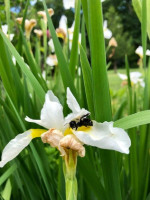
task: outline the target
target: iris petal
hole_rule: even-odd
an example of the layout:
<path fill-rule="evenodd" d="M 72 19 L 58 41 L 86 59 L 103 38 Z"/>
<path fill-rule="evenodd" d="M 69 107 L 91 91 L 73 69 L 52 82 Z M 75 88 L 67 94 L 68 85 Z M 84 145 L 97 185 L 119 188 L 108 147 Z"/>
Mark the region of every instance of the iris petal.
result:
<path fill-rule="evenodd" d="M 13 159 L 30 143 L 32 139 L 31 134 L 31 132 L 33 131 L 29 130 L 23 133 L 18 135 L 7 144 L 4 149 L 2 153 L 2 157 L 0 163 L 0 167 L 3 167 L 5 164 Z"/>
<path fill-rule="evenodd" d="M 89 129 L 88 127 L 87 130 L 81 131 L 77 131 L 73 130 L 73 132 L 79 140 L 85 144 L 93 146 L 104 149 L 107 149 L 119 151 L 119 152 L 128 154 L 129 152 L 129 148 L 131 144 L 131 143 L 130 139 L 128 135 L 123 129 L 119 128 L 113 127 L 113 122 L 109 122 L 99 123 L 95 121 L 93 121 L 93 126 Z"/>
<path fill-rule="evenodd" d="M 26 121 L 36 123 L 40 125 L 41 126 L 45 127 L 46 129 L 55 128 L 59 130 L 63 130 L 64 119 L 63 112 L 63 108 L 58 99 L 53 93 L 52 91 L 48 91 L 46 95 L 46 97 L 44 105 L 41 111 L 41 113 L 40 120 L 37 120 L 31 119 L 28 117 L 25 118 Z"/>

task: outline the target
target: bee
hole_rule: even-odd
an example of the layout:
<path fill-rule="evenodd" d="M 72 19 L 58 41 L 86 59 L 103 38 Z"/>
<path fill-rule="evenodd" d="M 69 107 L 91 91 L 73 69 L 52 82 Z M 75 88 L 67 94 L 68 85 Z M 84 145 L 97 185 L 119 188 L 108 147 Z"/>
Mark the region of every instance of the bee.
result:
<path fill-rule="evenodd" d="M 87 127 L 88 126 L 93 126 L 93 123 L 91 119 L 87 118 L 89 116 L 89 112 L 88 114 L 82 116 L 79 121 L 76 121 L 74 120 L 69 123 L 70 127 L 71 128 L 76 130 L 80 127 L 83 126 Z"/>

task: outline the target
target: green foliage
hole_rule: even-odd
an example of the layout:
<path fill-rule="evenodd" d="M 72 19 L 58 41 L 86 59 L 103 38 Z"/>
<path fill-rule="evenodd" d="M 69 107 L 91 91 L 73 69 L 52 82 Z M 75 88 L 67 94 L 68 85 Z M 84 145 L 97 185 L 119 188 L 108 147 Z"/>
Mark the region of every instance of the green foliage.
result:
<path fill-rule="evenodd" d="M 10 32 L 16 31 L 15 39 L 11 42 L 4 33 L 0 30 L 0 98 L 0 149 L 1 151 L 7 143 L 19 133 L 34 127 L 38 129 L 38 125 L 26 123 L 24 119 L 26 115 L 35 119 L 39 118 L 41 109 L 45 99 L 45 94 L 49 88 L 57 95 L 62 103 L 64 110 L 64 116 L 69 113 L 66 104 L 66 88 L 70 87 L 82 107 L 87 108 L 91 113 L 91 118 L 101 122 L 114 120 L 114 126 L 127 129 L 131 140 L 130 155 L 125 155 L 109 150 L 100 150 L 94 147 L 86 146 L 86 157 L 78 159 L 77 169 L 78 191 L 78 199 L 97 200 L 108 200 L 112 199 L 119 200 L 123 199 L 132 200 L 144 200 L 149 197 L 149 166 L 150 131 L 149 127 L 150 119 L 150 93 L 150 82 L 149 78 L 150 70 L 150 63 L 147 71 L 146 66 L 146 58 L 144 55 L 144 62 L 145 68 L 143 73 L 146 81 L 146 85 L 144 90 L 138 85 L 133 85 L 130 78 L 130 66 L 126 56 L 125 62 L 128 80 L 125 86 L 121 88 L 121 82 L 117 76 L 113 71 L 107 72 L 105 42 L 103 34 L 103 22 L 102 5 L 110 4 L 109 0 L 102 4 L 99 0 L 77 1 L 75 16 L 75 28 L 72 49 L 69 49 L 67 41 L 60 41 L 56 34 L 55 27 L 58 27 L 60 15 L 64 13 L 69 16 L 68 25 L 70 26 L 73 20 L 73 13 L 71 9 L 66 11 L 62 8 L 62 1 L 39 1 L 34 7 L 26 5 L 26 1 L 16 1 L 22 8 L 26 6 L 26 12 L 21 11 L 19 14 L 12 13 L 9 20 L 9 4 L 7 7 L 7 20 L 3 17 L 4 12 L 0 10 L 1 19 L 5 22 L 10 23 Z M 1 196 L 5 199 L 29 199 L 33 200 L 40 199 L 60 200 L 65 199 L 65 181 L 63 175 L 63 159 L 60 155 L 57 149 L 51 147 L 47 144 L 43 144 L 40 139 L 34 139 L 27 148 L 22 151 L 20 155 L 0 170 L 0 190 Z M 58 61 L 58 66 L 48 66 L 45 62 L 50 51 L 47 42 L 48 38 L 46 33 L 43 38 L 38 38 L 31 32 L 31 40 L 27 40 L 24 34 L 24 27 L 17 27 L 16 22 L 13 22 L 16 16 L 27 18 L 37 18 L 37 27 L 41 28 L 40 20 L 35 12 L 45 9 L 48 20 L 48 28 L 52 37 Z M 130 56 L 134 50 L 133 40 L 130 31 L 124 31 L 122 15 L 118 15 L 118 7 L 113 8 L 119 1 L 115 0 L 108 10 L 104 12 L 105 16 L 108 20 L 108 25 L 117 41 L 118 45 L 116 49 L 115 55 L 112 60 L 119 63 L 124 57 L 126 53 Z M 142 14 L 142 40 L 145 53 L 146 47 L 146 14 Z M 52 18 L 48 15 L 47 8 L 50 6 L 57 10 Z M 82 34 L 82 41 L 80 45 L 80 54 L 78 54 L 78 37 L 80 31 Z M 72 189 L 72 182 L 70 182 L 70 177 L 67 177 L 68 186 Z M 143 1 L 142 8 L 144 13 L 146 6 L 146 1 Z M 12 63 L 12 55 L 16 58 L 17 64 Z M 73 183 L 76 191 L 75 171 L 73 175 L 74 182 Z M 15 1 L 10 1 L 10 6 L 16 5 Z M 83 9 L 83 15 L 80 11 L 80 5 Z M 41 75 L 46 71 L 46 78 Z M 14 27 L 12 30 L 12 23 Z"/>
<path fill-rule="evenodd" d="M 126 55 L 131 56 L 132 53 L 133 55 L 134 50 L 133 45 L 133 41 L 132 37 L 129 32 L 125 32 L 124 29 L 121 17 L 118 14 L 113 6 L 111 6 L 107 11 L 105 14 L 106 19 L 108 19 L 108 26 L 112 32 L 113 36 L 116 40 L 118 44 L 118 45 L 115 50 L 115 52 L 112 58 L 109 59 L 114 61 L 112 62 L 118 62 L 123 59 L 125 54 L 128 54 Z M 112 53 L 112 49 L 111 47 L 108 53 L 108 58 L 111 53 Z"/>

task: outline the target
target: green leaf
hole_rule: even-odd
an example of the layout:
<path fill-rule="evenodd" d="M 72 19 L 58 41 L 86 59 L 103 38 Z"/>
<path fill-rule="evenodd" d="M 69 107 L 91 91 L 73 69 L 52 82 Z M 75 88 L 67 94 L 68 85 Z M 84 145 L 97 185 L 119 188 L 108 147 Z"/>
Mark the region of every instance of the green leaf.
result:
<path fill-rule="evenodd" d="M 142 6 L 141 5 L 141 1 L 139 0 L 132 0 L 132 4 L 137 15 L 140 21 L 141 21 L 142 17 L 141 14 L 141 10 Z"/>
<path fill-rule="evenodd" d="M 140 0 L 132 0 L 132 3 L 135 11 L 138 17 L 140 22 L 142 21 L 142 4 L 143 0 L 142 1 Z M 149 13 L 150 7 L 150 0 L 147 0 L 145 11 L 143 14 L 146 14 L 147 12 L 147 32 L 150 39 L 150 11 Z"/>
<path fill-rule="evenodd" d="M 103 122 L 103 121 L 108 120 L 106 121 L 111 120 L 111 106 L 110 101 L 109 86 L 107 76 L 106 64 L 105 45 L 103 31 L 103 20 L 101 4 L 99 0 L 95 0 L 93 5 L 93 0 L 89 0 L 89 6 L 88 4 L 89 10 L 89 21 L 90 41 L 91 56 L 92 64 L 93 84 L 94 99 L 94 103 L 96 120 Z"/>
<path fill-rule="evenodd" d="M 5 187 L 2 193 L 2 197 L 6 200 L 10 200 L 12 188 L 11 183 L 9 178 L 6 183 Z"/>
<path fill-rule="evenodd" d="M 65 57 L 63 53 L 61 45 L 57 37 L 54 26 L 53 25 L 52 21 L 48 13 L 47 7 L 45 1 L 46 0 L 43 0 L 43 3 L 45 11 L 47 16 L 48 22 L 48 26 L 50 30 L 54 44 L 55 48 L 55 50 L 57 57 L 58 61 L 58 65 L 59 65 L 62 78 L 65 90 L 68 86 L 69 87 L 75 96 L 76 97 L 77 97 L 76 92 L 74 85 L 73 80 L 70 73 L 67 62 L 66 61 Z"/>
<path fill-rule="evenodd" d="M 45 92 L 37 80 L 25 63 L 21 57 L 18 53 L 15 48 L 9 40 L 1 30 L 0 29 L 0 33 L 2 37 L 8 48 L 12 54 L 15 58 L 24 74 L 26 75 L 29 80 L 35 91 L 35 92 L 39 98 L 39 99 L 43 105 L 45 97 Z"/>
<path fill-rule="evenodd" d="M 2 176 L 0 178 L 0 185 L 1 185 L 8 179 L 10 175 L 12 175 L 17 168 L 17 165 L 12 165 L 8 170 L 4 172 Z"/>
<path fill-rule="evenodd" d="M 78 49 L 79 51 L 78 42 L 79 38 L 80 24 L 80 14 L 81 0 L 77 0 L 76 3 L 75 21 L 74 31 L 73 36 L 72 46 L 70 58 L 69 69 L 70 67 L 71 74 L 74 79 L 75 76 L 75 71 L 78 59 Z"/>
<path fill-rule="evenodd" d="M 150 110 L 145 110 L 147 111 L 142 111 L 128 116 L 114 122 L 114 126 L 117 127 L 125 129 L 128 129 L 139 126 L 146 124 L 149 124 L 150 122 Z"/>
<path fill-rule="evenodd" d="M 92 71 L 86 55 L 84 50 L 82 46 L 80 46 L 80 52 L 81 60 L 81 64 L 83 75 L 84 83 L 86 94 L 87 101 L 88 105 L 88 108 L 92 115 L 92 119 L 94 116 L 94 106 L 93 97 L 93 93 L 92 82 L 93 84 L 92 77 Z"/>

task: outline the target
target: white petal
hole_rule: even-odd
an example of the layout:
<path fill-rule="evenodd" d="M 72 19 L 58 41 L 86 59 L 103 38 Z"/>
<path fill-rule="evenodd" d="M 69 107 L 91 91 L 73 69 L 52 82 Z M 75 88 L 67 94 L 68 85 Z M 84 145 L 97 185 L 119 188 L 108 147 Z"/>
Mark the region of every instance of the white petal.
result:
<path fill-rule="evenodd" d="M 6 24 L 1 26 L 2 28 L 3 33 L 6 34 L 7 34 L 8 30 L 8 25 Z"/>
<path fill-rule="evenodd" d="M 107 28 L 107 20 L 104 20 L 103 27 L 104 29 Z"/>
<path fill-rule="evenodd" d="M 139 78 L 143 75 L 139 72 L 131 72 L 130 75 L 131 82 L 134 82 L 132 83 L 137 84 L 139 82 Z"/>
<path fill-rule="evenodd" d="M 139 72 L 131 72 L 130 75 L 131 79 L 133 77 L 138 78 L 142 76 L 143 75 Z"/>
<path fill-rule="evenodd" d="M 55 51 L 55 49 L 54 44 L 52 39 L 50 39 L 48 43 L 48 44 L 50 47 L 52 53 L 56 52 Z"/>
<path fill-rule="evenodd" d="M 145 88 L 143 87 L 145 87 L 145 83 L 143 79 L 141 78 L 142 79 L 138 79 L 139 84 L 140 82 L 141 87 Z"/>
<path fill-rule="evenodd" d="M 29 130 L 23 133 L 18 135 L 7 144 L 4 149 L 2 153 L 2 157 L 0 163 L 0 167 L 3 167 L 5 164 L 13 159 L 31 142 L 32 138 L 30 135 L 31 134 L 31 130 Z"/>
<path fill-rule="evenodd" d="M 63 0 L 63 4 L 65 9 L 68 9 L 76 7 L 75 6 L 75 0 Z"/>
<path fill-rule="evenodd" d="M 143 56 L 143 48 L 144 47 L 140 46 L 136 49 L 135 53 L 138 55 L 140 55 L 138 56 L 142 58 Z"/>
<path fill-rule="evenodd" d="M 77 131 L 73 130 L 73 132 L 80 141 L 88 145 L 94 146 L 99 148 L 106 149 L 114 150 L 119 151 L 119 152 L 128 154 L 129 152 L 129 148 L 131 144 L 131 143 L 130 139 L 128 135 L 123 129 L 119 128 L 113 127 L 113 122 L 110 122 L 98 123 L 94 121 L 93 122 L 93 127 L 92 127 L 87 131 Z"/>
<path fill-rule="evenodd" d="M 10 37 L 10 41 L 12 41 L 14 36 L 14 34 L 10 34 L 9 37 Z"/>
<path fill-rule="evenodd" d="M 57 57 L 55 55 L 52 55 L 48 56 L 46 60 L 46 64 L 48 64 L 50 66 L 56 66 L 58 63 Z"/>
<path fill-rule="evenodd" d="M 59 28 L 63 29 L 66 34 L 67 34 L 67 17 L 64 15 L 62 15 L 60 20 L 59 23 Z"/>
<path fill-rule="evenodd" d="M 146 55 L 149 56 L 150 56 L 150 50 L 146 50 Z"/>
<path fill-rule="evenodd" d="M 80 110 L 81 110 L 79 105 L 77 101 L 70 90 L 69 86 L 67 89 L 67 101 L 68 107 L 73 111 L 71 112 L 76 113 L 80 112 Z"/>
<path fill-rule="evenodd" d="M 123 80 L 127 80 L 127 76 L 124 74 L 118 73 L 118 76 Z"/>
<path fill-rule="evenodd" d="M 48 91 L 46 95 L 46 97 L 44 105 L 41 111 L 41 113 L 40 120 L 37 120 L 31 119 L 27 117 L 25 119 L 26 121 L 36 123 L 48 129 L 53 128 L 55 128 L 59 130 L 63 130 L 64 126 L 63 125 L 64 123 L 63 108 L 58 99 L 53 93 L 52 91 Z"/>
<path fill-rule="evenodd" d="M 107 28 L 105 29 L 104 30 L 104 36 L 106 39 L 110 39 L 112 36 L 112 32 Z"/>

